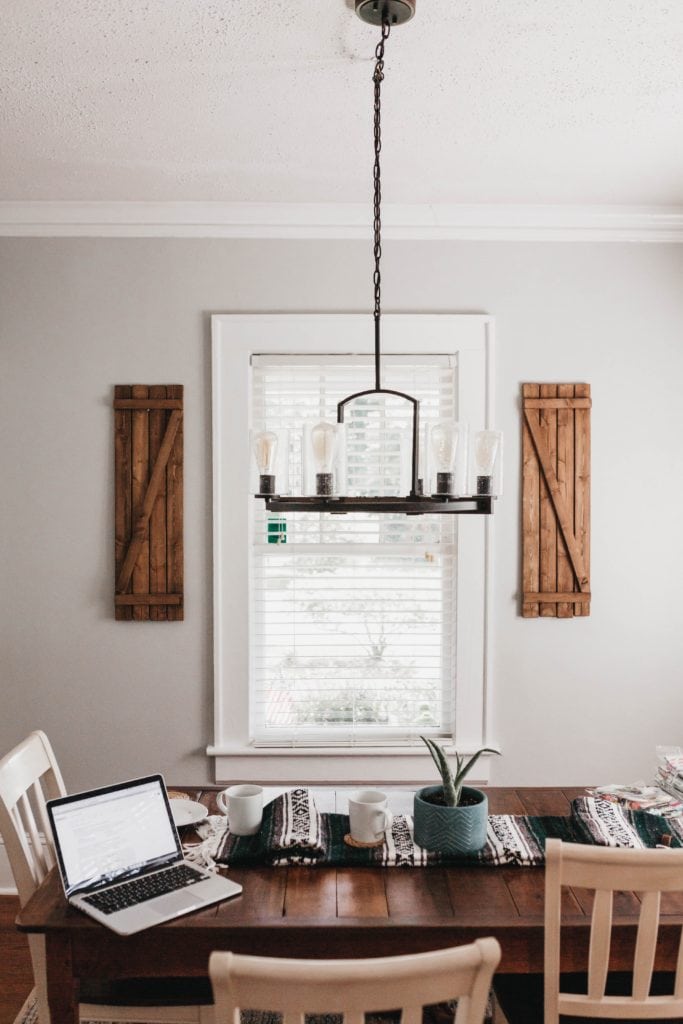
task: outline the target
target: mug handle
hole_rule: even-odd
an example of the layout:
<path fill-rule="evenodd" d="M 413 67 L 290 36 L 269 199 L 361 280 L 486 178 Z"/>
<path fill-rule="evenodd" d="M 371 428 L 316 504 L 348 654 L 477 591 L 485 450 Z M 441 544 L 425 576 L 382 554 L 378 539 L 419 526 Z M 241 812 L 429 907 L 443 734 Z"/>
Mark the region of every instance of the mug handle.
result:
<path fill-rule="evenodd" d="M 219 810 L 222 814 L 227 816 L 227 806 L 225 802 L 225 790 L 220 790 L 216 797 L 216 802 Z"/>
<path fill-rule="evenodd" d="M 392 812 L 387 809 L 382 809 L 381 813 L 384 818 L 384 824 L 380 827 L 379 832 L 384 833 L 390 829 L 394 819 Z"/>

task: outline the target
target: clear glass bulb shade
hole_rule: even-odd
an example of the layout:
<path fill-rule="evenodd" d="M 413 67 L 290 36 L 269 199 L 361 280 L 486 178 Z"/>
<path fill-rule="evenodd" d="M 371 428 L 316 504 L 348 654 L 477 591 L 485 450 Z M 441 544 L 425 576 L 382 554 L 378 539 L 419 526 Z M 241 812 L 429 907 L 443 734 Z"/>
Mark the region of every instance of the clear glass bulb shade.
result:
<path fill-rule="evenodd" d="M 338 428 L 334 425 L 321 421 L 312 428 L 310 433 L 312 454 L 314 467 L 317 473 L 332 473 L 338 442 Z"/>
<path fill-rule="evenodd" d="M 278 448 L 278 436 L 274 432 L 268 431 L 262 431 L 254 435 L 253 440 L 253 450 L 258 470 L 260 474 L 273 474 L 275 466 Z"/>
<path fill-rule="evenodd" d="M 437 422 L 432 426 L 430 434 L 430 445 L 433 458 L 435 472 L 450 473 L 454 468 L 460 432 L 459 424 L 453 421 L 443 420 Z"/>
<path fill-rule="evenodd" d="M 501 443 L 501 433 L 497 431 L 485 430 L 477 432 L 474 439 L 474 454 L 475 468 L 478 475 L 492 476 Z"/>

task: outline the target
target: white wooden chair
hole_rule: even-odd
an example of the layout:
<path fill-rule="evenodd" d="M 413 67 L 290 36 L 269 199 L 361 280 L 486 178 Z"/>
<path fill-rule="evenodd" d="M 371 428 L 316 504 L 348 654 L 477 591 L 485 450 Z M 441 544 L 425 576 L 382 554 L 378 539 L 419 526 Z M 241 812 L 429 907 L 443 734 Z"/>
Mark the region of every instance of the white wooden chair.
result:
<path fill-rule="evenodd" d="M 345 1024 L 364 1024 L 364 1014 L 402 1009 L 401 1024 L 422 1024 L 422 1006 L 458 999 L 456 1024 L 482 1024 L 493 974 L 500 958 L 500 946 L 494 938 L 485 938 L 465 946 L 403 956 L 350 960 L 302 960 L 254 957 L 216 951 L 210 957 L 209 972 L 214 994 L 215 1024 L 239 1024 L 239 1010 L 281 1012 L 285 1024 L 304 1024 L 304 1014 L 342 1014 Z"/>
<path fill-rule="evenodd" d="M 551 838 L 546 845 L 543 1011 L 538 997 L 535 1015 L 531 1008 L 537 1000 L 528 992 L 524 994 L 524 978 L 520 979 L 516 997 L 514 980 L 499 978 L 494 985 L 506 1020 L 511 1024 L 541 1024 L 559 1024 L 560 1015 L 597 1019 L 664 1020 L 683 1018 L 683 941 L 680 945 L 672 994 L 650 994 L 660 918 L 661 893 L 683 892 L 683 850 L 634 850 L 565 843 Z M 582 992 L 566 991 L 567 983 L 560 974 L 561 922 L 561 895 L 563 886 L 593 890 L 594 896 L 586 976 L 580 978 Z M 606 994 L 612 925 L 613 893 L 635 891 L 641 900 L 632 973 L 617 979 L 621 994 Z M 513 982 L 506 998 L 501 995 L 506 980 Z"/>
<path fill-rule="evenodd" d="M 42 731 L 34 731 L 0 761 L 0 830 L 19 896 L 20 905 L 24 906 L 55 863 L 51 832 L 46 811 L 46 800 L 64 795 L 65 789 L 62 777 L 47 736 Z M 175 1024 L 194 1024 L 201 1021 L 213 1021 L 213 1006 L 201 1006 L 195 1001 L 188 1005 L 123 1005 L 82 1002 L 79 1006 L 81 1020 L 104 1021 L 171 1022 Z M 28 939 L 33 969 L 35 988 L 33 994 L 37 1008 L 39 1024 L 49 1024 L 46 983 L 45 941 L 43 935 L 29 935 Z M 115 998 L 125 997 L 126 987 L 123 982 Z M 136 991 L 146 988 L 137 983 Z"/>

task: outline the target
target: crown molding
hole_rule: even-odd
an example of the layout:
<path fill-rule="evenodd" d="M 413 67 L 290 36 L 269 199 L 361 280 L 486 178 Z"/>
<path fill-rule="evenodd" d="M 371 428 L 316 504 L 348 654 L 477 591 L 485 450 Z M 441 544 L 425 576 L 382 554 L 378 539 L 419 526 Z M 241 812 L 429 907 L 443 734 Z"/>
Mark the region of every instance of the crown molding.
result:
<path fill-rule="evenodd" d="M 0 236 L 224 238 L 247 239 L 369 239 L 371 235 L 371 209 L 369 204 L 257 203 L 196 202 L 0 201 Z M 383 208 L 383 234 L 386 239 L 417 240 L 638 242 L 683 243 L 683 206 L 637 206 L 615 205 L 591 206 L 474 204 L 470 205 L 385 204 Z"/>

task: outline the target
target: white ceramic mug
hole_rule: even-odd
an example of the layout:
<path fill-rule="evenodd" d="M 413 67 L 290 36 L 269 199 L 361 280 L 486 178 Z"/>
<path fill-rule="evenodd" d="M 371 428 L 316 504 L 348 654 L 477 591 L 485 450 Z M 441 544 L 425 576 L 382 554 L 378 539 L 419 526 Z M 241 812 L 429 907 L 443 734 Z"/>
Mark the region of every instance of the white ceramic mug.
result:
<path fill-rule="evenodd" d="M 390 828 L 393 820 L 393 815 L 387 808 L 387 795 L 379 790 L 366 789 L 355 791 L 349 798 L 349 807 L 350 829 L 352 838 L 359 842 L 368 843 L 379 842 L 383 837 L 384 832 Z"/>
<path fill-rule="evenodd" d="M 239 836 L 254 835 L 259 831 L 261 825 L 263 808 L 263 789 L 258 785 L 242 784 L 229 787 L 217 795 L 217 804 L 220 810 L 227 815 L 230 834 Z"/>

